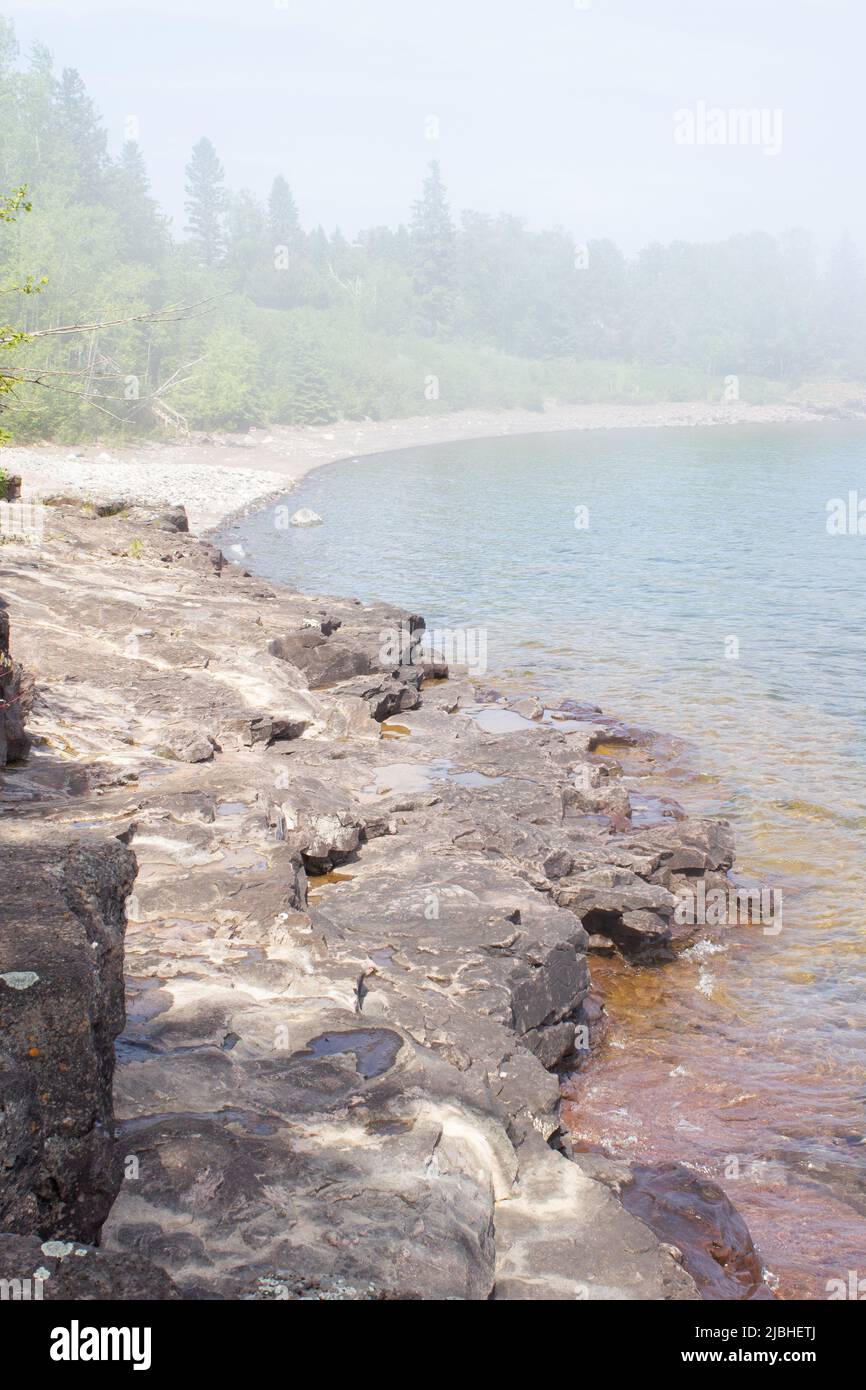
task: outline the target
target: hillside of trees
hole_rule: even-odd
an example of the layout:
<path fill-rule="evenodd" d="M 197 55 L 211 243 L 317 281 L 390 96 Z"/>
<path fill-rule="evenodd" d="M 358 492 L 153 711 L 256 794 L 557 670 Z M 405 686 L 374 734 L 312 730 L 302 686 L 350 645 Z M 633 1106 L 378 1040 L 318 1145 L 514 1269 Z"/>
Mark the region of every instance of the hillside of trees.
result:
<path fill-rule="evenodd" d="M 567 230 L 532 231 L 518 216 L 451 212 L 439 165 L 430 164 L 405 226 L 370 228 L 351 242 L 338 231 L 306 226 L 285 176 L 276 171 L 267 201 L 227 187 L 218 153 L 206 137 L 194 145 L 186 172 L 187 226 L 174 232 L 151 192 L 142 150 L 131 140 L 113 157 L 99 115 L 75 70 L 56 71 L 50 54 L 40 46 L 22 59 L 10 24 L 0 26 L 0 193 L 26 186 L 31 211 L 0 224 L 0 280 L 34 288 L 16 302 L 16 327 L 28 331 L 99 322 L 99 332 L 61 334 L 14 345 L 13 359 L 43 381 L 4 395 L 4 423 L 19 438 L 79 439 L 176 427 L 239 429 L 255 423 L 313 424 L 341 418 L 384 418 L 473 407 L 518 406 L 541 409 L 547 401 L 720 399 L 731 376 L 744 400 L 774 400 L 806 380 L 866 380 L 866 277 L 858 250 L 845 238 L 823 262 L 803 230 L 777 238 L 756 231 L 713 244 L 652 244 L 629 260 L 610 240 L 578 245 Z M 194 308 L 150 320 L 149 312 L 177 304 Z"/>

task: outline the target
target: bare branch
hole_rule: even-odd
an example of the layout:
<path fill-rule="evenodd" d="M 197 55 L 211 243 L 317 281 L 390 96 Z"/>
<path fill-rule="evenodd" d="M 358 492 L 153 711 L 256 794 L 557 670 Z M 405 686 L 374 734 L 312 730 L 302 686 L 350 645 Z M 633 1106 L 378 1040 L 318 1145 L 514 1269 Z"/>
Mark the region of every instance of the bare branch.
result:
<path fill-rule="evenodd" d="M 122 424 L 126 422 L 123 417 L 100 405 L 91 397 L 85 396 L 83 392 L 67 389 L 54 382 L 42 381 L 38 375 L 32 376 L 17 376 L 16 384 L 41 386 L 45 389 L 75 397 L 100 412 Z M 14 408 L 4 403 L 3 413 Z M 16 393 L 10 392 L 13 398 Z M 105 399 L 115 399 L 110 396 Z"/>
<path fill-rule="evenodd" d="M 138 322 L 150 322 L 154 323 L 173 322 L 193 316 L 193 311 L 201 311 L 225 294 L 211 296 L 188 305 L 183 304 L 171 305 L 159 310 L 153 310 L 117 319 L 94 323 L 82 323 L 62 325 L 51 328 L 28 331 L 27 336 L 29 340 L 75 333 L 87 333 Z"/>

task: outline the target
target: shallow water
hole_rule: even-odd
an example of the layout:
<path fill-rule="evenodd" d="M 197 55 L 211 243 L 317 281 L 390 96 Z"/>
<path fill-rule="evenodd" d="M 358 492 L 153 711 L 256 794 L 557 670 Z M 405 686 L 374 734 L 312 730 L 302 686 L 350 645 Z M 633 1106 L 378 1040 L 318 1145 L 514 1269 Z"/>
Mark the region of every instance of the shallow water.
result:
<path fill-rule="evenodd" d="M 601 1053 L 570 1084 L 569 1122 L 585 1142 L 643 1159 L 679 1158 L 722 1183 L 750 1224 L 756 1243 L 785 1296 L 826 1297 L 826 1281 L 866 1271 L 866 951 L 863 834 L 866 823 L 866 606 L 863 595 L 866 536 L 827 534 L 827 502 L 866 487 L 866 427 L 829 424 L 727 429 L 587 432 L 432 447 L 332 466 L 311 476 L 289 505 L 317 510 L 326 524 L 310 531 L 276 529 L 273 508 L 245 520 L 223 542 L 241 540 L 254 570 L 306 590 L 398 602 L 423 612 L 445 646 L 463 641 L 483 684 L 597 702 L 607 711 L 691 741 L 685 756 L 636 768 L 632 785 L 643 797 L 670 792 L 692 812 L 723 813 L 736 825 L 739 870 L 783 894 L 782 931 L 735 927 L 723 931 L 717 949 L 700 948 L 665 968 L 636 970 L 599 958 L 592 963 L 614 1023 Z"/>

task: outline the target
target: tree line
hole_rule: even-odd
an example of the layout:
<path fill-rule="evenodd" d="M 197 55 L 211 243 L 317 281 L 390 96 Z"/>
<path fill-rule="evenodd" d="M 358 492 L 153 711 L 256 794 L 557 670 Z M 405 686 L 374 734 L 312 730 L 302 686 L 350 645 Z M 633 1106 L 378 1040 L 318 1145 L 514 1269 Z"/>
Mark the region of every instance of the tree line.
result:
<path fill-rule="evenodd" d="M 186 168 L 186 225 L 177 237 L 150 189 L 143 153 L 132 139 L 113 157 L 100 117 L 77 71 L 56 71 L 50 53 L 38 44 L 22 62 L 10 23 L 0 24 L 0 190 L 27 189 L 28 215 L 0 222 L 0 278 L 6 285 L 30 284 L 15 332 L 44 336 L 11 344 L 31 374 L 54 373 L 65 389 L 22 388 L 2 397 L 17 436 L 69 438 L 170 428 L 237 429 L 256 423 L 308 424 L 343 418 L 382 418 L 471 407 L 520 406 L 542 409 L 546 401 L 720 399 L 731 377 L 745 399 L 774 399 L 807 380 L 866 380 L 866 276 L 859 251 L 847 236 L 822 260 L 805 230 L 778 237 L 754 231 L 713 243 L 652 244 L 629 259 L 611 240 L 581 240 L 567 229 L 534 230 L 519 216 L 452 212 L 439 164 L 431 163 L 405 226 L 369 228 L 350 240 L 339 231 L 305 226 L 287 178 L 276 172 L 267 198 L 229 189 L 218 153 L 205 136 L 196 143 Z M 43 330 L 81 321 L 111 326 L 67 338 Z M 148 316 L 180 302 L 204 307 L 190 314 Z"/>

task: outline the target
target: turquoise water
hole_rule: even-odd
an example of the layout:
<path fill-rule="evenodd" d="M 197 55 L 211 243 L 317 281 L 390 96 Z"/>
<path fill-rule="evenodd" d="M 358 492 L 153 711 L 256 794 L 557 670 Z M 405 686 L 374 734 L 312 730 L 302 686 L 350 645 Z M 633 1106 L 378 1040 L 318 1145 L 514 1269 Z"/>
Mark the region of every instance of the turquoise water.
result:
<path fill-rule="evenodd" d="M 690 810 L 725 813 L 736 825 L 740 869 L 785 894 L 784 930 L 775 938 L 734 928 L 723 952 L 651 972 L 596 965 L 615 1024 L 604 1052 L 571 1085 L 571 1125 L 589 1141 L 632 1156 L 681 1158 L 724 1183 L 745 1215 L 783 1294 L 824 1298 L 826 1281 L 856 1267 L 866 1277 L 866 1189 L 864 1109 L 866 1086 L 866 910 L 863 832 L 866 827 L 866 536 L 827 534 L 827 501 L 866 491 L 866 426 L 830 423 L 805 426 L 582 432 L 428 447 L 333 465 L 314 474 L 285 503 L 315 509 L 326 524 L 310 530 L 281 529 L 274 507 L 247 518 L 221 540 L 243 545 L 250 568 L 308 591 L 388 600 L 424 612 L 431 628 L 483 630 L 487 643 L 486 683 L 584 699 L 687 740 L 682 755 L 666 768 L 633 772 L 648 789 L 672 790 Z"/>

